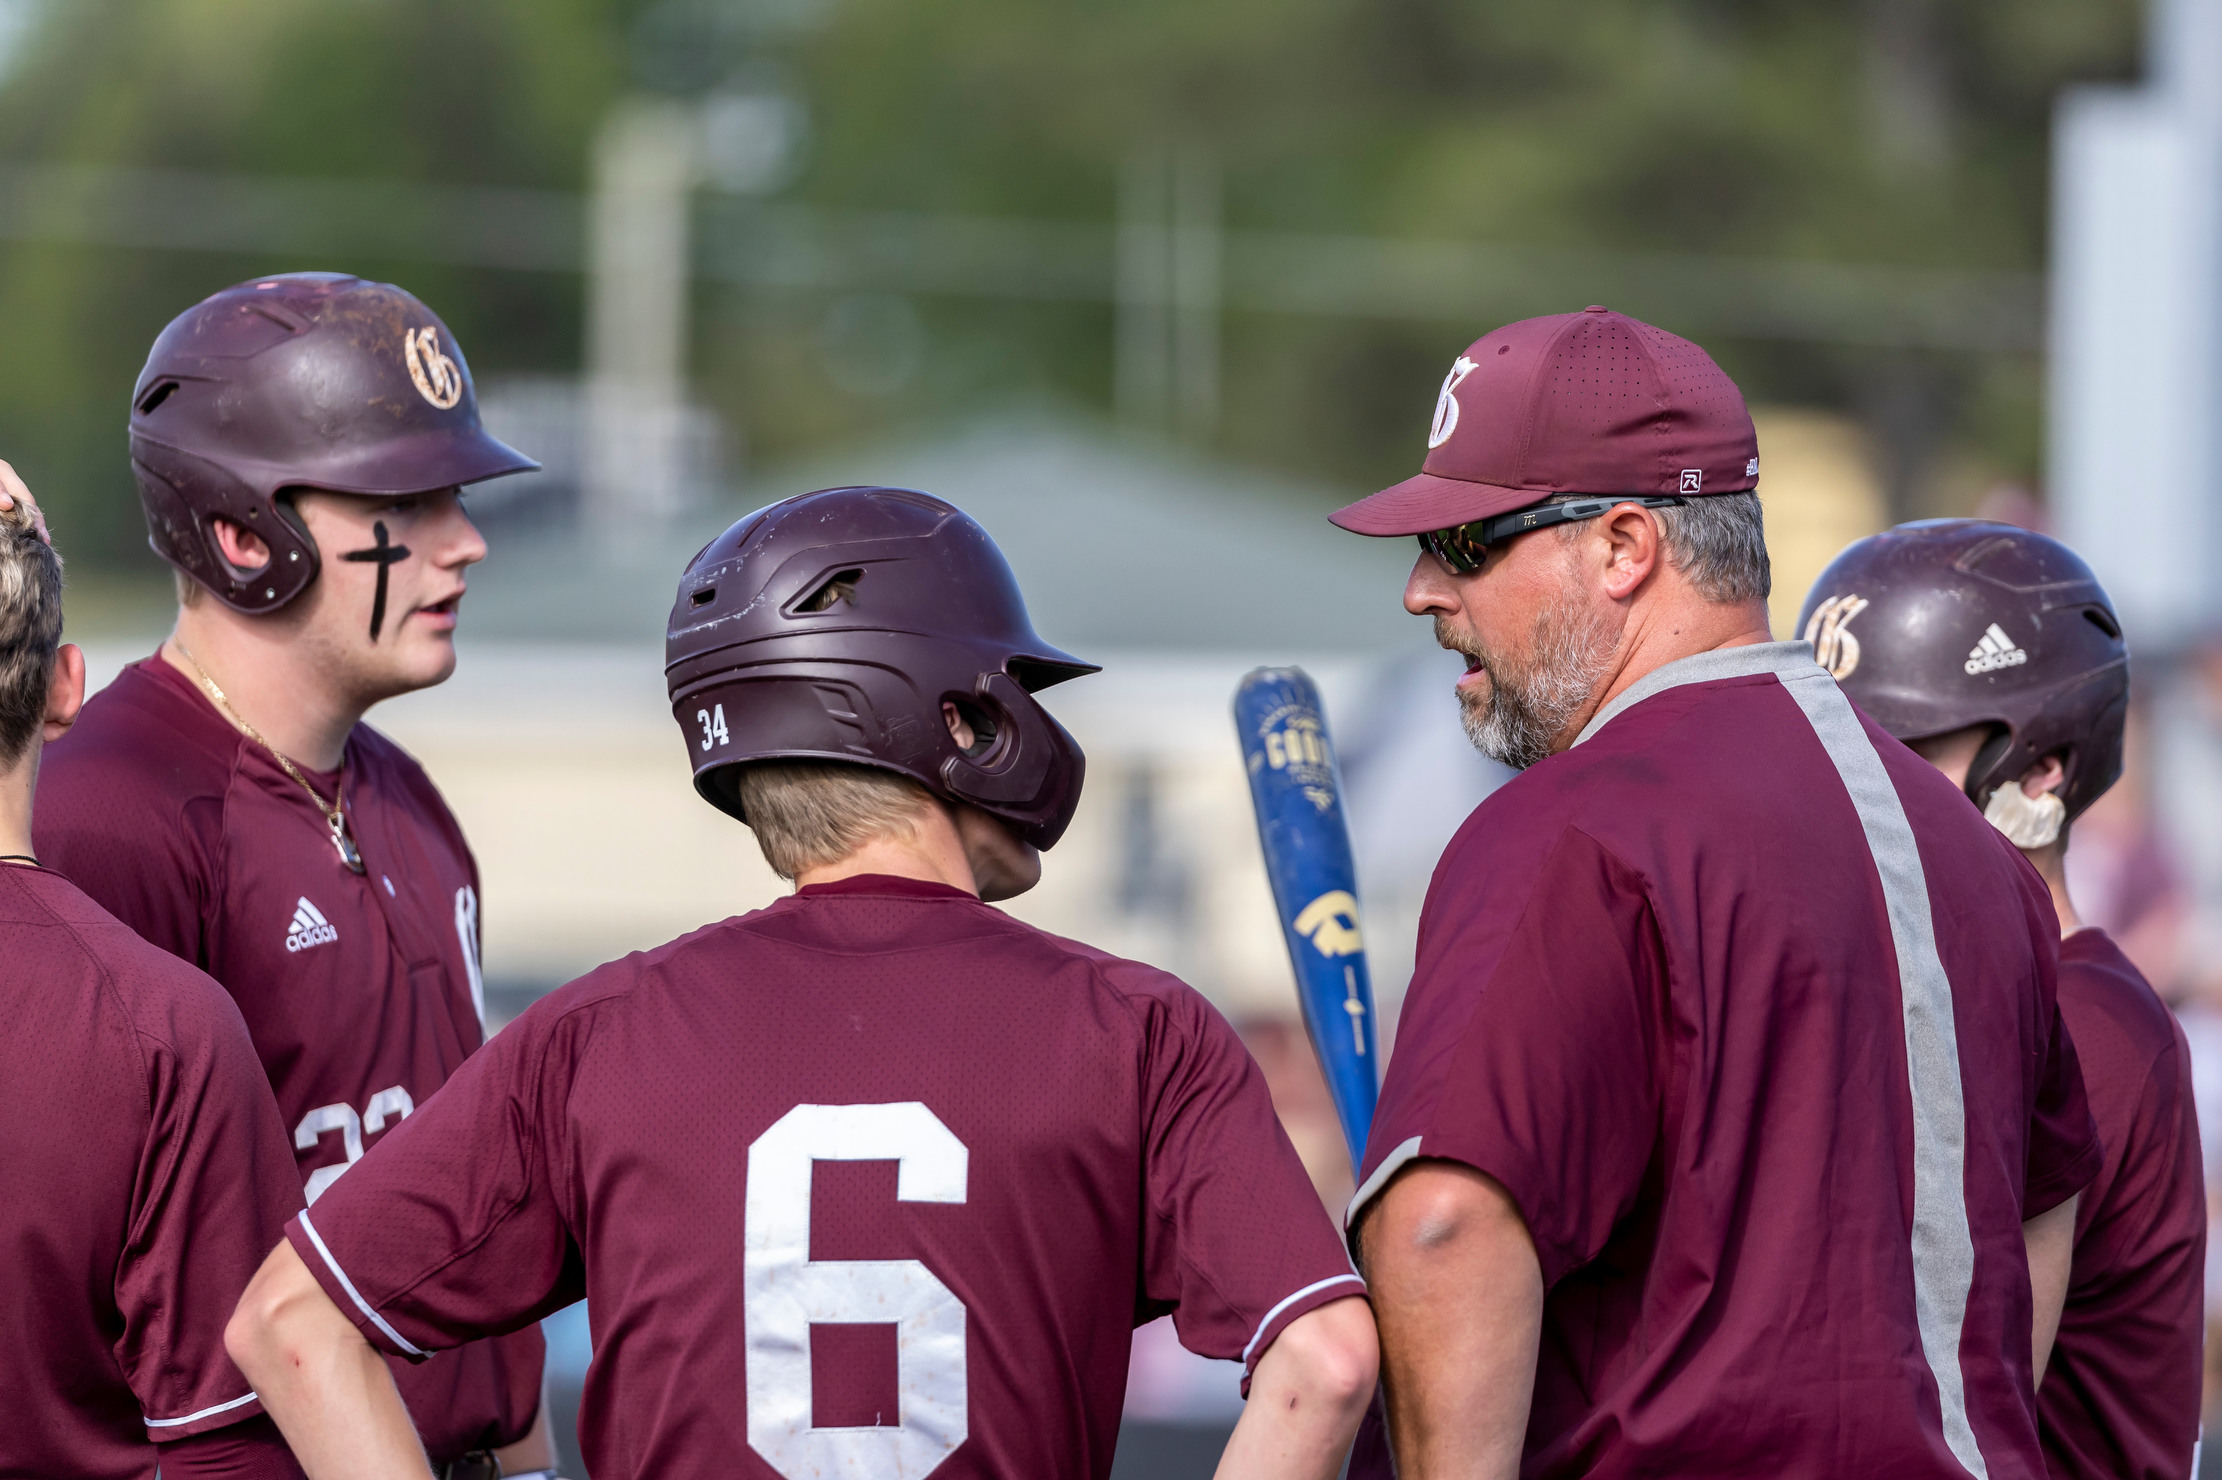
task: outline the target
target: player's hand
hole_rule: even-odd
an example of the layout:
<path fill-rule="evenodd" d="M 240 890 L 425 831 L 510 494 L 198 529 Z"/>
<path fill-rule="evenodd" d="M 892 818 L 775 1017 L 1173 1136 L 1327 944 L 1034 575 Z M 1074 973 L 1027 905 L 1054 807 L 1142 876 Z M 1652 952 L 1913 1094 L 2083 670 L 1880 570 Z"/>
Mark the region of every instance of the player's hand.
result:
<path fill-rule="evenodd" d="M 28 510 L 34 527 L 42 540 L 51 546 L 51 536 L 42 512 L 22 479 L 8 462 L 0 461 L 0 511 L 12 509 L 19 503 Z"/>

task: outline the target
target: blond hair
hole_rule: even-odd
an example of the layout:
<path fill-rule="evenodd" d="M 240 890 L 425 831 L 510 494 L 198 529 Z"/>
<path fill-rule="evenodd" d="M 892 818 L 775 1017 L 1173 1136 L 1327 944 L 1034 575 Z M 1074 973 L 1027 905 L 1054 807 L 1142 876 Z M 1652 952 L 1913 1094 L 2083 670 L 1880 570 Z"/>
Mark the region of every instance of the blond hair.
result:
<path fill-rule="evenodd" d="M 744 767 L 735 786 L 743 811 L 769 866 L 782 877 L 793 881 L 805 869 L 836 863 L 876 837 L 908 833 L 935 799 L 920 785 L 894 773 L 855 764 L 804 760 L 763 762 Z"/>
<path fill-rule="evenodd" d="M 58 554 L 40 535 L 28 507 L 20 502 L 0 512 L 0 768 L 12 768 L 23 756 L 42 725 L 62 630 L 62 563 Z"/>

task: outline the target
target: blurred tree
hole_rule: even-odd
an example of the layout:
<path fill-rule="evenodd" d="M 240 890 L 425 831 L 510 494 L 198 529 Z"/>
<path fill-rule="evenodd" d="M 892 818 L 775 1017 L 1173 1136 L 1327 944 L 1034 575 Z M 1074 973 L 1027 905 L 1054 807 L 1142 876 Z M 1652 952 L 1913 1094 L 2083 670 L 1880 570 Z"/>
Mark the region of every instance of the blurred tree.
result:
<path fill-rule="evenodd" d="M 2063 83 L 2133 73 L 2141 8 L 2129 0 L 1134 0 L 1116 5 L 1042 4 L 1024 0 L 846 0 L 804 52 L 818 139 L 804 191 L 817 200 L 1101 218 L 1114 198 L 1117 165 L 1140 140 L 1200 141 L 1223 163 L 1230 226 L 1364 232 L 1524 244 L 1984 268 L 2041 266 L 2050 108 Z M 1239 317 L 1228 326 L 1226 442 L 1252 456 L 1363 480 L 1408 471 L 1442 363 L 1485 324 L 1416 325 Z M 1894 452 L 1901 509 L 1920 508 L 1926 480 L 1952 445 L 2024 479 L 2037 474 L 2040 380 L 2031 361 L 1706 338 L 1754 399 L 1833 403 L 1861 414 Z M 1001 357 L 1013 374 L 1049 377 L 1092 401 L 1105 396 L 1107 326 L 1069 312 L 1038 315 L 1043 333 Z M 762 406 L 819 389 L 759 347 L 752 394 Z M 938 353 L 977 364 L 965 313 L 933 316 Z M 944 359 L 931 358 L 912 399 L 931 407 Z M 781 416 L 752 418 L 773 437 Z"/>
<path fill-rule="evenodd" d="M 626 77 L 613 37 L 632 7 L 623 0 L 72 0 L 46 4 L 0 97 L 0 160 L 210 170 L 307 177 L 578 187 L 592 130 Z M 403 283 L 436 307 L 469 350 L 476 372 L 518 368 L 568 369 L 577 362 L 578 280 L 565 275 L 472 271 L 413 261 L 279 259 L 13 243 L 0 250 L 0 445 L 69 525 L 73 555 L 132 559 L 144 542 L 123 443 L 129 390 L 154 336 L 172 316 L 208 293 L 261 272 L 312 269 L 348 270 Z"/>
<path fill-rule="evenodd" d="M 339 177 L 578 187 L 596 122 L 627 87 L 699 92 L 741 76 L 787 89 L 806 105 L 811 142 L 787 197 L 810 203 L 1109 223 L 1123 163 L 1141 146 L 1174 141 L 1217 158 L 1231 227 L 1420 236 L 1539 246 L 2013 269 L 2041 266 L 2050 104 L 2064 82 L 2134 73 L 2140 13 L 2132 0 L 811 0 L 49 0 L 26 54 L 0 93 L 0 161 L 72 161 Z M 396 278 L 419 291 L 453 323 L 481 372 L 576 365 L 578 280 L 374 260 L 319 263 L 15 244 L 0 248 L 0 445 L 118 553 L 139 539 L 121 445 L 122 401 L 150 337 L 186 302 L 253 272 L 324 264 Z M 699 382 L 762 456 L 1024 395 L 1109 406 L 1113 333 L 1109 307 L 936 298 L 859 302 L 826 292 L 719 287 L 698 295 Z M 1232 314 L 1226 326 L 1222 445 L 1238 454 L 1355 483 L 1409 472 L 1442 363 L 1483 325 Z M 1947 461 L 2033 478 L 2037 469 L 2041 375 L 2030 357 L 1900 352 L 1703 336 L 1754 399 L 1840 406 L 1863 416 L 1893 452 L 1900 511 L 1923 509 Z M 877 325 L 901 335 L 908 374 L 857 373 Z"/>

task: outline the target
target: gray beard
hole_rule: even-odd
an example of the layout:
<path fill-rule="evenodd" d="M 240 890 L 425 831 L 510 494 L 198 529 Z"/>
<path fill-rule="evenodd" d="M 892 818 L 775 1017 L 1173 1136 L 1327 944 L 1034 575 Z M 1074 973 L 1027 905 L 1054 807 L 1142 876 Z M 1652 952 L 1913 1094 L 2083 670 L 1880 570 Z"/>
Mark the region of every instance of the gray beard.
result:
<path fill-rule="evenodd" d="M 1486 695 L 1460 689 L 1462 723 L 1471 742 L 1483 753 L 1513 769 L 1524 769 L 1553 754 L 1553 742 L 1591 700 L 1608 671 L 1616 641 L 1607 621 L 1568 597 L 1547 605 L 1535 617 L 1531 662 L 1521 667 L 1462 642 L 1445 643 L 1478 662 L 1490 680 Z M 1438 641 L 1454 636 L 1437 620 Z"/>

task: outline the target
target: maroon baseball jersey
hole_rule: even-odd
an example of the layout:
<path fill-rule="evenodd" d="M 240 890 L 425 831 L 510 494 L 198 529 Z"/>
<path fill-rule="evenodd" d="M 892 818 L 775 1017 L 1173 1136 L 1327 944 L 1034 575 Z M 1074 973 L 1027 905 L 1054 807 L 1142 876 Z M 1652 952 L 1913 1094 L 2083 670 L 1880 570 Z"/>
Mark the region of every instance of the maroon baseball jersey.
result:
<path fill-rule="evenodd" d="M 2078 1206 L 2075 1250 L 2067 1302 L 2037 1403 L 2050 1474 L 2058 1480 L 2178 1480 L 2190 1474 L 2201 1398 L 2206 1202 L 2188 1046 L 2172 1016 L 2137 970 L 2103 931 L 2087 927 L 2061 943 L 2058 1004 L 2076 1044 L 2090 1105 L 2105 1150 L 2101 1170 Z"/>
<path fill-rule="evenodd" d="M 282 1128 L 237 1010 L 216 983 L 141 940 L 57 874 L 0 864 L 0 1150 L 0 1408 L 0 1476 L 151 1477 L 158 1466 L 181 1475 L 176 1447 L 256 1419 L 261 1406 L 223 1348 L 223 1328 L 248 1282 L 302 1200 Z M 273 1433 L 260 1426 L 245 1458 L 291 1465 Z"/>
<path fill-rule="evenodd" d="M 288 1130 L 311 1205 L 375 1142 L 425 1101 L 482 1043 L 476 867 L 459 829 L 430 781 L 406 753 L 364 724 L 348 738 L 341 774 L 310 777 L 327 799 L 339 793 L 368 872 L 357 876 L 342 864 L 321 811 L 264 747 L 235 730 L 188 678 L 157 657 L 132 666 L 87 703 L 74 730 L 44 752 L 34 828 L 39 856 L 151 942 L 213 975 L 238 1003 Z M 423 1367 L 397 1363 L 396 1378 L 433 1456 L 444 1459 L 523 1436 L 539 1409 L 543 1344 L 535 1329 L 498 1343 L 478 1345 Z"/>
<path fill-rule="evenodd" d="M 1533 766 L 1485 800 L 1445 850 L 1422 914 L 1417 962 L 1353 1207 L 1354 1216 L 1415 1156 L 1464 1162 L 1502 1183 L 1527 1219 L 1548 1291 L 1523 1476 L 2041 1477 L 2031 1365 L 2031 1300 L 2021 1223 L 2076 1193 L 2096 1172 L 2100 1154 L 2054 994 L 2057 922 L 2035 872 L 1937 771 L 1856 714 L 1805 643 L 1771 643 L 1714 651 L 1659 668 L 1605 708 L 1569 750 Z"/>
<path fill-rule="evenodd" d="M 586 1295 L 595 1345 L 579 1422 L 583 1457 L 599 1477 L 1105 1477 L 1110 1471 L 1134 1326 L 1169 1312 L 1192 1350 L 1253 1365 L 1290 1320 L 1363 1290 L 1237 1036 L 1203 998 L 1165 974 L 1049 936 L 946 886 L 869 875 L 829 884 L 601 968 L 536 1004 L 287 1232 L 331 1297 L 383 1351 L 415 1355 L 527 1322 Z"/>

